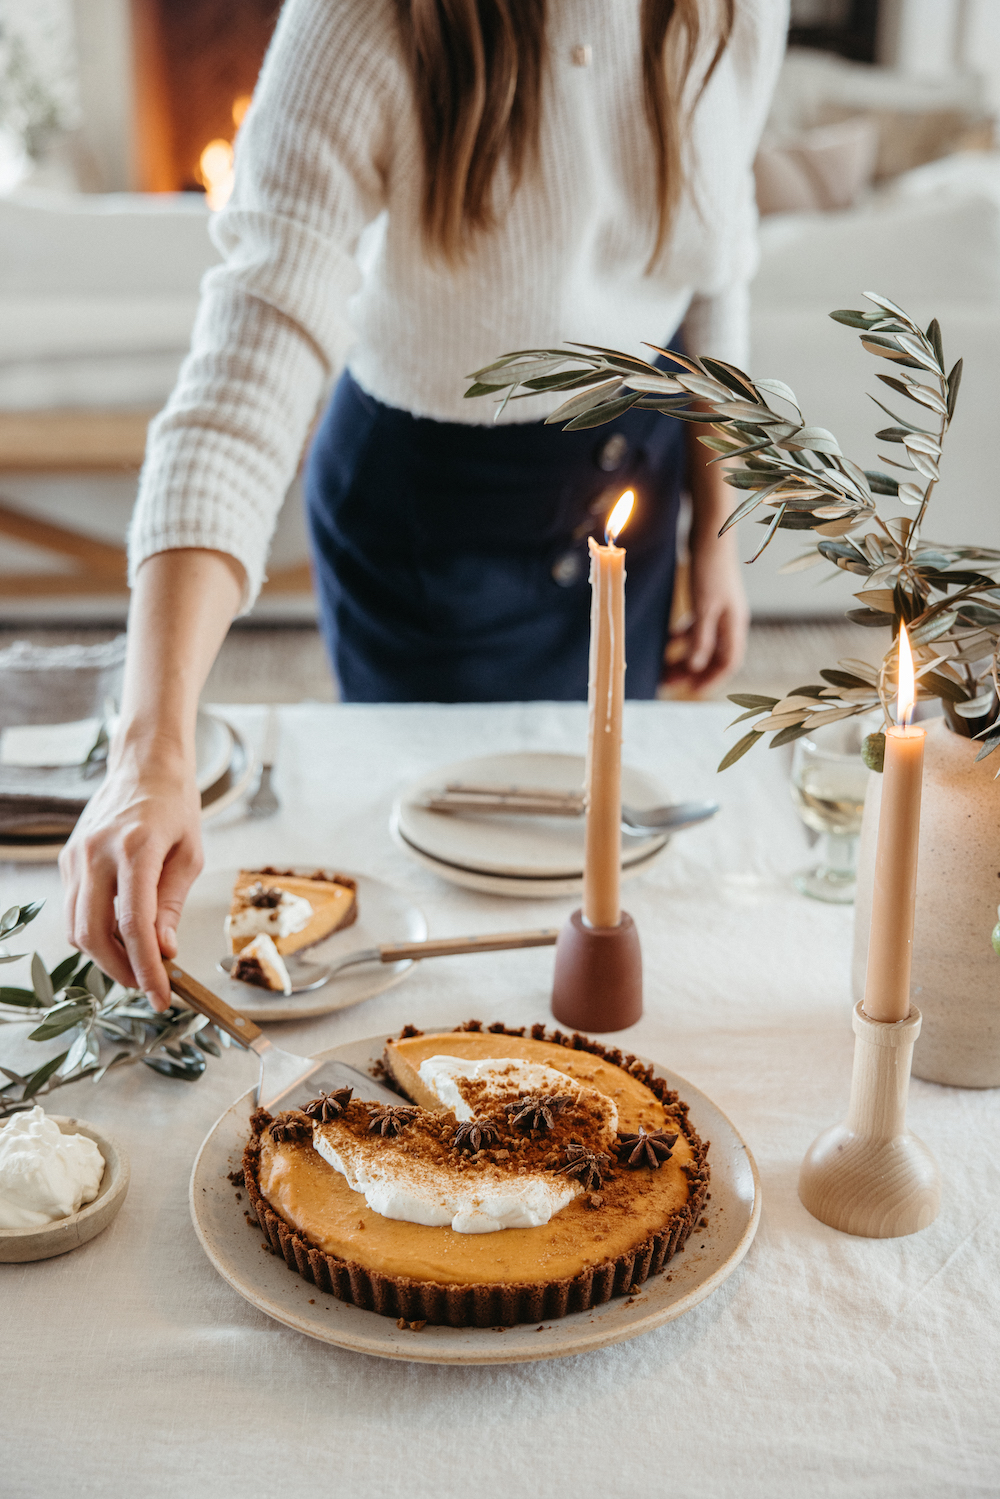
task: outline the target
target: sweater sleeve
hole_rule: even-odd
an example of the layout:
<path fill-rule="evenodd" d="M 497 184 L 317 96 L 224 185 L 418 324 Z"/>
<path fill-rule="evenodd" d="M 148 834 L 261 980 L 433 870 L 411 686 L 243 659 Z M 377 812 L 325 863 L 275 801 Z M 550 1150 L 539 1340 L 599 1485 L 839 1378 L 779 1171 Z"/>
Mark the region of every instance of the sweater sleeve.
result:
<path fill-rule="evenodd" d="M 728 169 L 736 172 L 729 205 L 731 249 L 725 277 L 716 285 L 697 289 L 693 296 L 682 326 L 687 351 L 722 359 L 745 369 L 749 361 L 750 283 L 758 267 L 758 219 L 753 165 L 784 55 L 788 21 L 787 0 L 746 0 L 737 10 L 737 31 L 729 47 L 734 60 L 734 77 L 727 81 L 739 101 L 741 150 L 738 163 L 717 163 L 718 178 L 725 180 Z"/>
<path fill-rule="evenodd" d="M 152 424 L 130 534 L 130 575 L 154 552 L 185 547 L 213 548 L 236 557 L 247 573 L 241 612 L 249 610 L 261 586 L 273 528 L 322 392 L 343 361 L 352 338 L 345 304 L 361 282 L 354 256 L 360 233 L 384 208 L 398 62 L 385 38 L 393 34 L 386 0 L 332 4 L 327 0 L 288 0 L 237 143 L 235 189 L 229 205 L 213 219 L 210 232 L 224 259 L 204 277 L 191 348 L 165 408 Z"/>

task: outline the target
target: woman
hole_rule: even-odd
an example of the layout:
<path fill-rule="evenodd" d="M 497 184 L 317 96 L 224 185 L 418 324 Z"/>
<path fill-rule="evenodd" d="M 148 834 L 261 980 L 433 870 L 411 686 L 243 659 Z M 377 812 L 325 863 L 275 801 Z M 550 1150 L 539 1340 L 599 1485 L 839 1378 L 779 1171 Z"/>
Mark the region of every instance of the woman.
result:
<path fill-rule="evenodd" d="M 131 537 L 133 588 L 122 718 L 107 777 L 62 856 L 70 937 L 108 972 L 166 1006 L 169 994 L 161 957 L 176 954 L 175 923 L 202 858 L 192 739 L 198 695 L 233 616 L 251 606 L 261 583 L 271 529 L 327 381 L 350 358 L 313 445 L 306 485 L 322 617 L 345 697 L 357 700 L 583 696 L 588 608 L 585 542 L 625 485 L 637 487 L 641 507 L 629 531 L 629 692 L 651 697 L 661 671 L 671 591 L 676 498 L 684 463 L 685 432 L 657 413 L 634 412 L 595 433 L 567 434 L 539 425 L 558 397 L 508 405 L 496 428 L 488 404 L 461 398 L 467 374 L 508 350 L 577 341 L 635 349 L 679 331 L 688 349 L 743 363 L 746 353 L 747 285 L 755 260 L 751 163 L 783 49 L 787 10 L 782 0 L 288 0 L 239 141 L 235 194 L 212 228 L 225 262 L 206 277 L 191 351 L 169 404 L 153 426 Z M 731 542 L 716 536 L 728 508 L 719 475 L 691 445 L 693 623 L 681 642 L 672 679 L 703 687 L 739 659 L 747 618 Z"/>

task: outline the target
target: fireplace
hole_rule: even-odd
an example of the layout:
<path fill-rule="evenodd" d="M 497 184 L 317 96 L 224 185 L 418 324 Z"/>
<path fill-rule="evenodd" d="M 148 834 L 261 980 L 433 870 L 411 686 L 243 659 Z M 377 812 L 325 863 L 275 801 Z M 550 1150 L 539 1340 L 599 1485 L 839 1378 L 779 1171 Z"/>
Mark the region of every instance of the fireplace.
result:
<path fill-rule="evenodd" d="M 131 0 L 134 62 L 135 138 L 134 155 L 136 186 L 145 191 L 198 191 L 209 188 L 217 203 L 224 194 L 228 151 L 250 97 L 280 9 L 280 0 Z"/>

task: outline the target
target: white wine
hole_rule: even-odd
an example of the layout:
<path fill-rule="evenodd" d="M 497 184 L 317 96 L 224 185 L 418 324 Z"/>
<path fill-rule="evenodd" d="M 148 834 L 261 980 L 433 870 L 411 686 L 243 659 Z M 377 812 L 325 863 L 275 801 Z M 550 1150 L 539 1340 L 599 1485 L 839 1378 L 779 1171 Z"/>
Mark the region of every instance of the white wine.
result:
<path fill-rule="evenodd" d="M 819 833 L 833 834 L 842 837 L 854 837 L 860 833 L 868 771 L 859 758 L 856 764 L 805 763 L 797 767 L 797 774 L 791 785 L 792 797 L 800 816 L 807 826 Z"/>

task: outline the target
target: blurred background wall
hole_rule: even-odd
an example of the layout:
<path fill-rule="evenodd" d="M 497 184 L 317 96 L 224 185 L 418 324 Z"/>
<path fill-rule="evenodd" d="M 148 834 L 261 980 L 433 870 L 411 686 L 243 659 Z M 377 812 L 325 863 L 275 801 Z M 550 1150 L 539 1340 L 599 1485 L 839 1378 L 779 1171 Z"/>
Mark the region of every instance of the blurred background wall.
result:
<path fill-rule="evenodd" d="M 200 276 L 216 257 L 206 233 L 209 213 L 227 194 L 232 145 L 278 13 L 275 0 L 0 0 L 0 622 L 123 618 L 123 543 L 147 422 L 166 397 L 188 341 Z M 789 51 L 756 167 L 762 258 L 753 290 L 753 372 L 782 379 L 796 390 L 809 420 L 834 430 L 844 450 L 867 467 L 878 466 L 872 364 L 850 331 L 828 321 L 830 308 L 860 305 L 864 290 L 878 289 L 926 320 L 939 316 L 949 357 L 967 359 L 960 409 L 948 444 L 932 529 L 940 537 L 1000 546 L 1000 523 L 989 448 L 1000 376 L 1000 160 L 994 122 L 1000 107 L 1000 0 L 792 0 Z M 840 614 L 851 586 L 845 574 L 825 581 L 822 570 L 779 578 L 777 568 L 799 550 L 787 532 L 746 575 L 756 618 L 822 618 Z M 313 617 L 299 496 L 294 485 L 283 510 L 258 619 L 303 621 Z M 749 526 L 740 540 L 749 556 L 759 534 Z"/>

